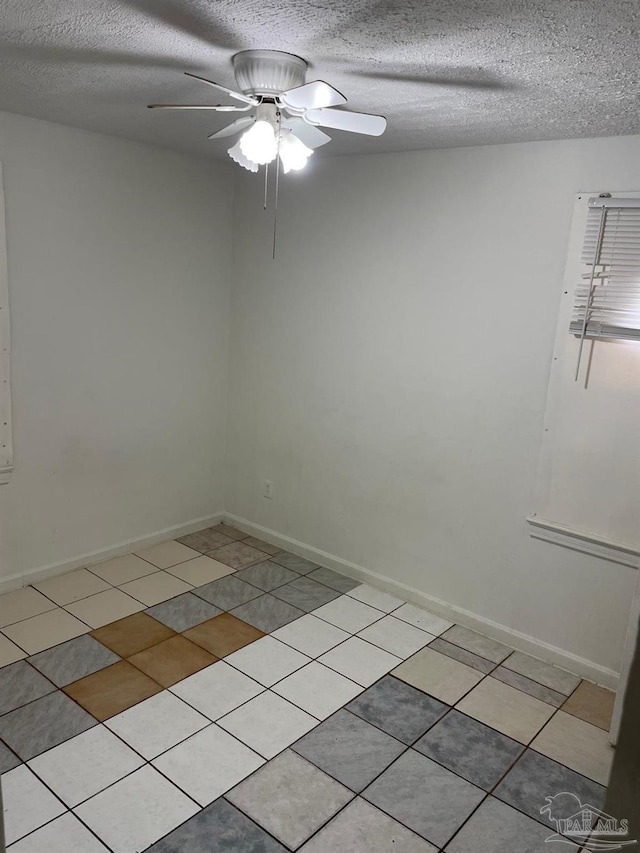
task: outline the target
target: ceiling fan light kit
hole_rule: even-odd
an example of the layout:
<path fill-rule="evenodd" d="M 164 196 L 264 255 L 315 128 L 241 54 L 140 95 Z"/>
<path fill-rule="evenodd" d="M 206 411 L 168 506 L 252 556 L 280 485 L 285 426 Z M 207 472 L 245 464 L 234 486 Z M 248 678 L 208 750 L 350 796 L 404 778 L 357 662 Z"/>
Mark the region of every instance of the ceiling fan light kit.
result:
<path fill-rule="evenodd" d="M 310 151 L 330 141 L 330 137 L 318 128 L 323 127 L 375 136 L 381 135 L 387 126 L 384 117 L 338 109 L 347 102 L 344 95 L 324 81 L 305 82 L 308 66 L 306 60 L 292 54 L 270 50 L 246 50 L 233 55 L 234 74 L 240 91 L 236 91 L 189 72 L 184 73 L 222 92 L 238 102 L 233 105 L 199 105 L 153 104 L 148 106 L 157 109 L 197 109 L 232 112 L 256 111 L 210 135 L 209 139 L 223 138 L 244 131 L 240 147 L 245 157 L 250 160 L 250 152 L 260 159 L 251 161 L 258 165 L 265 165 L 275 159 L 272 135 L 276 142 L 289 140 L 284 147 L 302 154 L 302 150 L 292 139 L 298 140 Z M 294 158 L 297 165 L 302 161 Z"/>
<path fill-rule="evenodd" d="M 209 136 L 212 140 L 242 134 L 239 140 L 227 150 L 234 163 L 252 172 L 257 172 L 260 166 L 265 166 L 265 201 L 269 163 L 276 161 L 276 209 L 280 164 L 285 173 L 303 170 L 315 149 L 332 140 L 320 127 L 375 136 L 381 135 L 387 126 L 385 117 L 340 109 L 346 102 L 344 95 L 324 81 L 305 82 L 308 65 L 303 58 L 285 52 L 268 50 L 247 50 L 235 54 L 232 61 L 239 92 L 189 72 L 185 74 L 224 93 L 235 101 L 235 105 L 198 105 L 150 104 L 153 109 L 198 109 L 229 112 L 242 112 L 247 114 Z"/>

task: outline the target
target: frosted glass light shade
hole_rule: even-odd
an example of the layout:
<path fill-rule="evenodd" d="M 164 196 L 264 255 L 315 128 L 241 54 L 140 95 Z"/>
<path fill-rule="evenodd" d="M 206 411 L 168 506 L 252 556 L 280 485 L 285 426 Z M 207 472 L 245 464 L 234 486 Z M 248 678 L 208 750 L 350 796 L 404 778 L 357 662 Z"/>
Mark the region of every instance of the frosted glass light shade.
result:
<path fill-rule="evenodd" d="M 313 151 L 291 132 L 284 133 L 280 140 L 279 152 L 280 158 L 284 172 L 295 171 L 299 171 L 305 167 Z"/>
<path fill-rule="evenodd" d="M 242 152 L 240 146 L 239 140 L 234 146 L 228 149 L 228 153 L 232 160 L 242 167 L 252 172 L 258 172 L 258 164 L 247 159 Z"/>
<path fill-rule="evenodd" d="M 277 146 L 276 137 L 273 126 L 269 122 L 262 120 L 258 120 L 253 124 L 251 128 L 242 135 L 239 142 L 240 149 L 245 158 L 255 164 L 262 165 L 272 162 L 275 158 L 277 154 Z"/>

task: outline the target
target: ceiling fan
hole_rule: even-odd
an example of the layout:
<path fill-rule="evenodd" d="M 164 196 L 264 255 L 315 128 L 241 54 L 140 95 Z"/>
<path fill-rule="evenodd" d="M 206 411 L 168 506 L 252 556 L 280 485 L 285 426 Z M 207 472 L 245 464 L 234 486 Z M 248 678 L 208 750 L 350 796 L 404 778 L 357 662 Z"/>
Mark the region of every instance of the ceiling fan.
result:
<path fill-rule="evenodd" d="M 289 53 L 269 50 L 246 50 L 233 55 L 234 72 L 239 92 L 189 72 L 184 74 L 215 88 L 237 101 L 238 105 L 149 104 L 150 109 L 212 110 L 222 112 L 240 112 L 249 113 L 207 137 L 212 140 L 243 134 L 228 151 L 231 158 L 242 167 L 253 172 L 275 160 L 277 168 L 281 165 L 285 173 L 302 169 L 315 149 L 329 142 L 331 138 L 320 127 L 376 136 L 385 132 L 386 119 L 381 116 L 339 109 L 348 101 L 341 93 L 324 81 L 305 82 L 308 65 L 304 59 Z"/>

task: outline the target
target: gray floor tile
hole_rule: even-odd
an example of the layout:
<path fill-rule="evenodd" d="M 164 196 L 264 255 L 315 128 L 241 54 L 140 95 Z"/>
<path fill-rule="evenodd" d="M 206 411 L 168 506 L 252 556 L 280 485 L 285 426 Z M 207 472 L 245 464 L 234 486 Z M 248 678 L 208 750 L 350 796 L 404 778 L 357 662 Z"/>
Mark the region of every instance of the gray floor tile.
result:
<path fill-rule="evenodd" d="M 303 615 L 302 611 L 270 594 L 265 594 L 247 603 L 233 609 L 232 614 L 238 618 L 266 633 L 274 631 Z"/>
<path fill-rule="evenodd" d="M 218 527 L 213 528 L 209 528 L 178 538 L 176 541 L 194 550 L 204 553 L 232 543 L 234 539 L 225 535 Z"/>
<path fill-rule="evenodd" d="M 241 812 L 225 800 L 221 798 L 202 810 L 164 838 L 148 849 L 146 853 L 270 853 L 286 853 L 286 849 L 262 830 Z"/>
<path fill-rule="evenodd" d="M 455 624 L 442 635 L 443 639 L 497 664 L 501 663 L 513 650 L 505 645 L 461 626 Z"/>
<path fill-rule="evenodd" d="M 57 692 L 36 700 L 0 718 L 0 736 L 13 751 L 26 761 L 86 730 L 97 724 L 96 720 L 62 692 Z"/>
<path fill-rule="evenodd" d="M 361 585 L 361 581 L 356 581 L 346 576 L 327 568 L 321 567 L 308 574 L 311 578 L 342 593 L 347 593 L 352 590 Z"/>
<path fill-rule="evenodd" d="M 334 599 L 339 597 L 341 593 L 307 577 L 299 577 L 298 579 L 273 591 L 274 595 L 305 612 L 310 612 Z"/>
<path fill-rule="evenodd" d="M 444 846 L 465 821 L 486 795 L 484 791 L 478 788 L 413 750 L 408 750 L 362 793 L 363 797 L 438 847 Z"/>
<path fill-rule="evenodd" d="M 0 714 L 5 714 L 28 703 L 54 691 L 56 687 L 25 661 L 22 660 L 0 669 Z"/>
<path fill-rule="evenodd" d="M 224 611 L 230 610 L 259 596 L 261 592 L 257 588 L 233 576 L 229 575 L 197 588 L 192 591 L 195 595 Z"/>
<path fill-rule="evenodd" d="M 288 750 L 265 765 L 227 794 L 226 798 L 274 836 L 294 851 L 354 796 L 352 792 L 296 754 Z"/>
<path fill-rule="evenodd" d="M 358 853 L 390 853 L 395 850 L 399 853 L 436 853 L 436 848 L 361 798 L 357 798 L 300 849 L 300 853 Z"/>
<path fill-rule="evenodd" d="M 144 612 L 176 631 L 180 633 L 222 613 L 223 611 L 202 598 L 188 592 L 154 606 Z"/>
<path fill-rule="evenodd" d="M 306 735 L 294 745 L 292 749 L 348 787 L 357 792 L 361 791 L 406 749 L 405 745 L 347 711 L 342 709 Z"/>
<path fill-rule="evenodd" d="M 318 564 L 310 561 L 306 559 L 287 552 L 282 552 L 271 557 L 271 561 L 290 569 L 300 574 L 307 574 L 315 569 L 319 568 Z"/>
<path fill-rule="evenodd" d="M 386 676 L 346 706 L 348 710 L 382 729 L 389 734 L 406 744 L 411 744 L 422 735 L 449 710 L 449 706 L 425 694 L 402 681 L 390 676 Z"/>
<path fill-rule="evenodd" d="M 263 591 L 267 592 L 284 585 L 299 578 L 300 574 L 268 560 L 238 571 L 235 576 L 251 584 Z"/>
<path fill-rule="evenodd" d="M 549 819 L 548 815 L 541 815 L 540 811 L 545 805 L 547 797 L 552 797 L 561 792 L 569 792 L 577 796 L 581 802 L 602 809 L 605 795 L 604 787 L 547 758 L 532 750 L 527 750 L 495 790 L 494 796 L 553 829 L 555 825 Z"/>
<path fill-rule="evenodd" d="M 521 652 L 515 652 L 502 663 L 505 667 L 562 694 L 568 695 L 575 690 L 581 681 L 580 677 L 558 667 L 553 666 Z"/>
<path fill-rule="evenodd" d="M 255 548 L 269 555 L 275 555 L 282 552 L 282 549 L 278 546 L 252 536 L 248 536 L 242 540 L 245 544 Z"/>
<path fill-rule="evenodd" d="M 207 555 L 228 566 L 235 569 L 239 569 L 263 561 L 267 555 L 263 552 L 244 543 L 244 541 L 233 541 L 233 542 L 220 548 L 207 552 Z"/>
<path fill-rule="evenodd" d="M 508 669 L 504 666 L 500 666 L 491 673 L 493 677 L 505 683 L 530 695 L 556 707 L 560 707 L 567 699 L 565 695 L 549 688 L 520 674 Z"/>
<path fill-rule="evenodd" d="M 28 659 L 31 664 L 59 687 L 63 687 L 112 664 L 120 660 L 119 656 L 88 635 L 83 635 L 37 654 Z"/>
<path fill-rule="evenodd" d="M 429 648 L 448 656 L 486 674 L 490 672 L 495 668 L 496 664 L 469 651 L 446 641 L 441 638 L 437 638 L 429 644 Z"/>
<path fill-rule="evenodd" d="M 556 845 L 545 843 L 550 834 L 549 829 L 490 796 L 479 808 L 446 848 L 446 853 L 494 853 L 494 851 L 508 851 L 508 853 L 550 853 L 554 847 L 567 853 L 575 853 L 579 848 L 572 844 L 564 843 Z"/>
<path fill-rule="evenodd" d="M 5 773 L 17 766 L 21 763 L 20 759 L 0 741 L 0 774 Z"/>
<path fill-rule="evenodd" d="M 492 789 L 524 750 L 522 745 L 477 721 L 454 710 L 442 719 L 421 738 L 414 746 L 416 750 L 429 757 L 476 785 L 488 791 Z"/>

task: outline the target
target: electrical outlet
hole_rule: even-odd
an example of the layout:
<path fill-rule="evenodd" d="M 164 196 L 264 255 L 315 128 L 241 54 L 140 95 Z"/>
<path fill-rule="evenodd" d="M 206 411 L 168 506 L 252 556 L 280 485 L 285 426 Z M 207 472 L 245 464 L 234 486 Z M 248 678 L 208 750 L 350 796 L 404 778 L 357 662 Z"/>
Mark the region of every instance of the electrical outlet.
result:
<path fill-rule="evenodd" d="M 274 492 L 274 487 L 272 481 L 265 480 L 264 483 L 263 496 L 267 499 L 272 499 Z"/>

